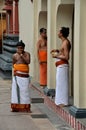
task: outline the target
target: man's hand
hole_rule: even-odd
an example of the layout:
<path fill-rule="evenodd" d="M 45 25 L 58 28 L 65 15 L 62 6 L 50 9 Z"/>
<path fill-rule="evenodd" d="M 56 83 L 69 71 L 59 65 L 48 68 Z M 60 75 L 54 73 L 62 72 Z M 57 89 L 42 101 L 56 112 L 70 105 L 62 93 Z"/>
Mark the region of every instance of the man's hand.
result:
<path fill-rule="evenodd" d="M 57 52 L 52 52 L 51 55 L 52 53 L 52 58 L 57 58 L 58 54 Z"/>
<path fill-rule="evenodd" d="M 59 50 L 57 49 L 53 49 L 53 51 L 52 49 L 50 53 L 56 52 L 59 53 Z"/>
<path fill-rule="evenodd" d="M 23 55 L 24 54 L 20 54 L 21 58 Z"/>

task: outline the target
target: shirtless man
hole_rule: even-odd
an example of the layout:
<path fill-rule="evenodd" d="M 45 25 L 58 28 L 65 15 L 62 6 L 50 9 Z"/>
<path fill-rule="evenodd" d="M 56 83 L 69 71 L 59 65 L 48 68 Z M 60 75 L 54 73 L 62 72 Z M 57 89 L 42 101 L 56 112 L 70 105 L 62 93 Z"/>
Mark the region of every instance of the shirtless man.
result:
<path fill-rule="evenodd" d="M 42 50 L 48 51 L 47 50 L 47 40 L 46 29 L 45 28 L 41 28 L 40 31 L 40 35 L 39 39 L 37 43 L 37 54 L 39 63 L 43 62 L 41 61 L 40 60 L 39 55 L 39 51 Z"/>
<path fill-rule="evenodd" d="M 30 80 L 29 77 L 29 65 L 27 64 L 30 64 L 30 53 L 29 53 L 25 51 L 24 52 L 25 45 L 21 40 L 19 43 L 18 41 L 17 47 L 17 51 L 13 56 L 13 69 L 14 73 L 12 83 L 12 91 L 11 102 L 11 106 L 12 112 L 21 112 L 25 111 L 27 112 L 31 112 L 30 109 L 30 102 L 29 87 Z"/>
<path fill-rule="evenodd" d="M 17 44 L 17 52 L 13 55 L 13 64 L 17 63 L 16 64 L 30 64 L 30 53 L 24 51 L 25 45 L 22 43 L 22 46 L 21 45 L 19 45 L 21 43 Z M 22 41 L 21 41 L 22 42 Z"/>
<path fill-rule="evenodd" d="M 58 34 L 58 36 L 61 40 L 62 42 L 61 49 L 60 50 L 56 49 L 52 50 L 51 53 L 53 58 L 56 58 L 66 60 L 68 61 L 69 59 L 69 55 L 71 47 L 70 41 L 67 39 L 66 35 L 69 35 L 64 32 L 63 33 L 65 34 L 62 34 L 61 30 L 62 31 L 61 29 Z M 58 53 L 55 53 L 55 56 L 53 52 L 56 52 Z M 66 27 L 61 27 L 64 28 Z M 68 29 L 68 28 L 67 27 L 67 29 Z"/>
<path fill-rule="evenodd" d="M 69 28 L 65 27 L 62 27 L 59 32 L 58 35 L 59 39 L 60 38 L 62 42 L 61 48 L 60 50 L 56 49 L 51 51 L 52 57 L 57 59 L 56 65 L 57 69 L 56 76 L 56 90 L 55 101 L 56 105 L 58 105 L 62 107 L 63 106 L 69 105 L 68 104 L 68 91 L 69 83 L 68 85 L 69 81 L 69 75 L 68 77 L 69 70 L 68 72 L 69 68 L 69 64 L 68 64 L 70 49 L 71 49 L 71 45 L 70 42 L 67 37 L 68 37 L 69 33 Z"/>
<path fill-rule="evenodd" d="M 39 39 L 37 43 L 37 55 L 39 63 L 40 75 L 40 86 L 45 87 L 47 84 L 47 40 L 46 29 L 45 28 L 41 28 L 40 31 L 40 35 Z"/>

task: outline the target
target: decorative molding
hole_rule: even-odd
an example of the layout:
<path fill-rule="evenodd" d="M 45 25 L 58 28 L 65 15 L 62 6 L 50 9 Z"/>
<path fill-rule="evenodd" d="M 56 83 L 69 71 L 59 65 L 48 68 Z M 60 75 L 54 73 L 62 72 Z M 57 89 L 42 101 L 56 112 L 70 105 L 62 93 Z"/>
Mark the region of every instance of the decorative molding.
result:
<path fill-rule="evenodd" d="M 5 5 L 11 5 L 13 2 L 13 0 L 5 0 Z"/>
<path fill-rule="evenodd" d="M 86 118 L 86 109 L 78 108 L 74 107 L 76 106 L 71 106 L 69 110 L 69 111 L 71 114 L 72 115 L 77 118 Z"/>
<path fill-rule="evenodd" d="M 15 1 L 16 3 L 20 0 L 12 0 Z"/>

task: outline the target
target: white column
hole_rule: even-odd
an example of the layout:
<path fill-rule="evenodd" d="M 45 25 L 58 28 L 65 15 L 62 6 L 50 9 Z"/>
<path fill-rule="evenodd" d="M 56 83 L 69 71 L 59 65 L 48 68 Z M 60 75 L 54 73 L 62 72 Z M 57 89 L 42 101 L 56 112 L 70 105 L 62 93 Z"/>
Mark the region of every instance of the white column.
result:
<path fill-rule="evenodd" d="M 39 35 L 38 37 L 39 32 L 38 28 L 39 30 L 38 26 L 40 25 L 38 25 L 39 21 L 38 23 L 39 17 L 39 13 L 38 8 L 39 10 L 38 5 L 39 0 L 38 2 L 38 0 L 34 1 L 36 0 L 33 1 L 34 7 L 34 27 L 33 34 L 34 32 L 33 36 L 34 35 L 33 37 L 34 41 L 33 39 L 34 45 L 34 52 L 33 53 L 34 57 L 33 61 L 34 59 L 34 77 L 36 81 L 39 81 L 39 67 L 37 55 L 37 43 L 38 39 Z"/>
<path fill-rule="evenodd" d="M 86 108 L 86 15 L 85 10 L 86 0 L 75 0 L 75 26 L 74 31 L 75 35 L 74 38 L 74 106 L 78 107 L 79 108 Z"/>
<path fill-rule="evenodd" d="M 55 65 L 54 61 L 55 62 L 53 58 L 51 56 L 50 52 L 51 50 L 56 48 L 56 0 L 48 0 L 48 4 L 47 2 L 48 6 L 48 13 L 47 11 L 48 15 L 47 13 L 48 17 L 48 22 L 47 20 L 48 24 L 47 22 L 48 26 L 47 28 L 48 40 L 48 67 L 47 65 L 48 72 L 47 70 L 48 74 L 48 78 L 47 76 L 48 82 L 48 86 L 46 86 L 50 89 L 51 88 L 55 88 L 56 84 L 55 86 L 56 77 L 55 79 L 56 75 L 55 74 L 56 69 Z"/>

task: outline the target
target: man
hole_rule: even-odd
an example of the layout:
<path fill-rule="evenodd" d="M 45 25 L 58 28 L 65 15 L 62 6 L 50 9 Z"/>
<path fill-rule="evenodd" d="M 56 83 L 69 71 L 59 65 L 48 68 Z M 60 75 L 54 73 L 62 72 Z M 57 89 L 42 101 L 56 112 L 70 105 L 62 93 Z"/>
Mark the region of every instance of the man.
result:
<path fill-rule="evenodd" d="M 28 64 L 30 64 L 30 53 L 29 53 L 25 51 L 24 52 L 25 45 L 21 40 L 19 43 L 18 41 L 17 47 L 17 51 L 13 56 L 13 69 L 14 73 L 13 71 L 14 76 L 13 74 L 12 90 L 11 104 L 12 112 L 22 112 L 27 111 L 25 112 L 30 112 L 30 102 L 29 87 L 29 68 Z"/>
<path fill-rule="evenodd" d="M 45 28 L 41 28 L 40 31 L 40 35 L 39 39 L 37 43 L 37 55 L 39 63 L 39 67 L 40 71 L 39 70 L 40 76 L 40 86 L 44 87 L 43 88 L 47 86 L 47 42 L 46 29 Z"/>
<path fill-rule="evenodd" d="M 59 50 L 53 50 L 51 51 L 52 55 L 52 57 L 57 59 L 56 64 L 57 69 L 56 76 L 56 88 L 55 101 L 56 105 L 58 105 L 62 107 L 68 105 L 68 95 L 69 79 L 69 74 L 68 76 L 69 70 L 69 66 L 68 62 L 69 58 L 69 54 L 70 52 L 71 46 L 70 42 L 67 37 L 68 37 L 69 33 L 69 28 L 65 27 L 62 27 L 59 32 L 58 35 L 58 36 L 61 40 L 62 42 L 61 49 Z"/>

